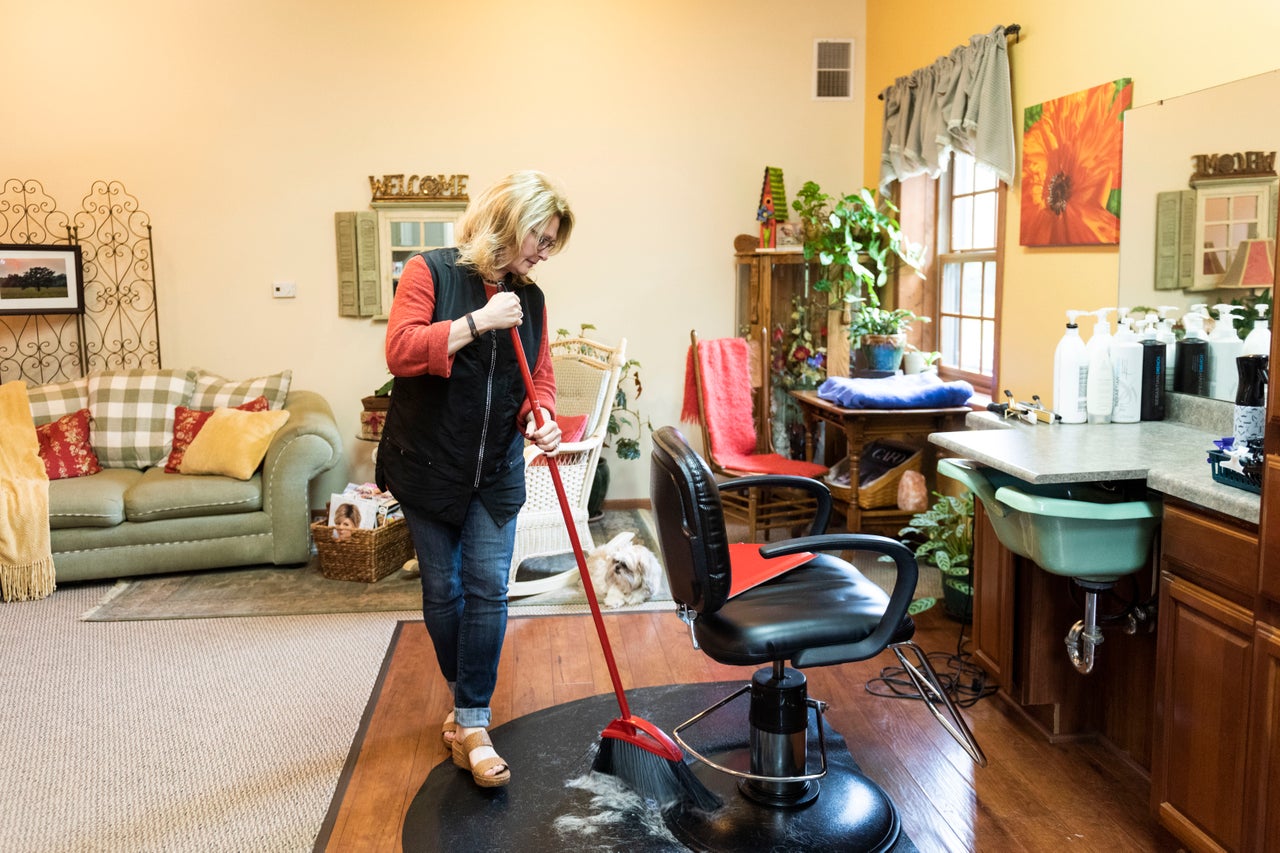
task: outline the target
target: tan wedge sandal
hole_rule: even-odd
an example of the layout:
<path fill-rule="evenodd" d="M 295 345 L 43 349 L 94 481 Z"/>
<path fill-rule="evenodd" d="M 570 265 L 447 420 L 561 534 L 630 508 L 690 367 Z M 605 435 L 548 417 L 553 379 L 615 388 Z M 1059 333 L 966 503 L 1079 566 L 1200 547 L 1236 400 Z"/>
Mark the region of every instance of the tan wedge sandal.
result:
<path fill-rule="evenodd" d="M 452 748 L 452 754 L 455 765 L 470 772 L 477 786 L 488 788 L 505 786 L 510 780 L 511 776 L 509 767 L 503 759 L 496 755 L 481 759 L 472 766 L 469 756 L 474 749 L 485 746 L 493 747 L 492 742 L 486 730 L 482 729 L 474 732 L 465 738 L 455 737 Z M 502 766 L 502 771 L 492 775 L 486 775 L 488 770 Z"/>
<path fill-rule="evenodd" d="M 454 719 L 447 719 L 442 722 L 441 731 L 441 738 L 446 749 L 451 749 L 456 737 L 457 725 Z M 453 717 L 453 713 L 450 713 L 449 717 Z"/>

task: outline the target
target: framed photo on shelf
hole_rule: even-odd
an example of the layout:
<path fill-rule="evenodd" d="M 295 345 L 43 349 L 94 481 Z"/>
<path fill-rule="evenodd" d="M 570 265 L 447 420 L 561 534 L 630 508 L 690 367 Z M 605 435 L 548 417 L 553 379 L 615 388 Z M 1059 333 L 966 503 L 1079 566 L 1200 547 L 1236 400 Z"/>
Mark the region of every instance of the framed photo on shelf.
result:
<path fill-rule="evenodd" d="M 79 314 L 84 312 L 82 257 L 79 245 L 0 244 L 0 315 L 41 314 Z"/>
<path fill-rule="evenodd" d="M 802 247 L 804 240 L 803 223 L 797 220 L 778 221 L 776 225 L 777 231 L 777 247 L 782 248 Z"/>

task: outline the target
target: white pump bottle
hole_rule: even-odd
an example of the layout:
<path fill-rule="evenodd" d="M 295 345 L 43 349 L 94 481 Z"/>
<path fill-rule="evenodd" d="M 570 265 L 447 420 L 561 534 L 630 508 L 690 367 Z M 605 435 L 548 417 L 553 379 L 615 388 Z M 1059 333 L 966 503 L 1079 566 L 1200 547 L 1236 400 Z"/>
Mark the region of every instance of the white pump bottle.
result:
<path fill-rule="evenodd" d="M 1242 354 L 1243 344 L 1235 328 L 1236 311 L 1241 307 L 1222 303 L 1213 306 L 1219 317 L 1208 340 L 1208 355 L 1209 397 L 1234 403 L 1238 381 L 1238 373 L 1236 358 Z"/>
<path fill-rule="evenodd" d="M 1120 323 L 1111 343 L 1110 352 L 1113 374 L 1113 399 L 1111 423 L 1137 423 L 1140 419 L 1141 405 L 1143 349 L 1131 327 L 1132 320 L 1126 316 Z"/>
<path fill-rule="evenodd" d="M 1085 343 L 1080 335 L 1077 323 L 1078 316 L 1086 312 L 1075 310 L 1066 310 L 1067 322 L 1066 331 L 1055 349 L 1054 358 L 1053 408 L 1064 424 L 1076 424 L 1085 423 L 1087 419 L 1086 401 L 1087 391 L 1088 359 Z"/>
<path fill-rule="evenodd" d="M 1086 348 L 1089 359 L 1086 405 L 1087 419 L 1090 424 L 1110 423 L 1114 399 L 1114 377 L 1110 351 L 1112 342 L 1107 315 L 1114 308 L 1102 308 L 1092 312 L 1097 318 L 1094 329 Z"/>
<path fill-rule="evenodd" d="M 1245 339 L 1241 355 L 1269 355 L 1271 347 L 1271 334 L 1266 316 L 1268 304 L 1264 302 L 1258 302 L 1255 306 L 1257 317 L 1253 328 Z"/>

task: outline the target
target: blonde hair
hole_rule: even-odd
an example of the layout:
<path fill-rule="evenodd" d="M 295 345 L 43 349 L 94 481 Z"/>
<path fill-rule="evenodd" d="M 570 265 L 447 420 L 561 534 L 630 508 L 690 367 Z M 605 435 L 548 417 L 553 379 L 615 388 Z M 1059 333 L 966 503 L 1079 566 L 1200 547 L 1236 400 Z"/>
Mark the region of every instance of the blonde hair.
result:
<path fill-rule="evenodd" d="M 456 242 L 460 251 L 459 263 L 473 268 L 490 280 L 517 255 L 526 236 L 538 230 L 554 216 L 560 217 L 559 228 L 552 254 L 558 253 L 567 243 L 573 228 L 574 218 L 567 200 L 544 173 L 528 170 L 513 173 L 489 187 L 470 203 L 458 226 Z"/>

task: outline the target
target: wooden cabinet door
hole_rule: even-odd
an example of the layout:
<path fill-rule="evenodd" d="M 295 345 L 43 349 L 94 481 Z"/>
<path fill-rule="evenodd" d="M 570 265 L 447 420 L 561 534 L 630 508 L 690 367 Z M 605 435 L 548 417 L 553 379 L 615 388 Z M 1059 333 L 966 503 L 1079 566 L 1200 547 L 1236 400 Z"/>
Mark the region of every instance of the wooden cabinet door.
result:
<path fill-rule="evenodd" d="M 1152 798 L 1160 822 L 1193 850 L 1243 851 L 1247 727 L 1241 723 L 1249 713 L 1252 680 L 1253 613 L 1165 572 L 1162 577 L 1156 696 L 1156 744 L 1152 772 Z"/>
<path fill-rule="evenodd" d="M 1271 602 L 1280 603 L 1280 455 L 1268 454 L 1264 468 L 1260 534 L 1261 559 L 1259 573 L 1259 589 Z"/>
<path fill-rule="evenodd" d="M 1014 669 L 1013 659 L 1014 605 L 1014 555 L 1000 543 L 980 501 L 975 501 L 973 576 L 974 595 L 972 632 L 975 657 L 982 668 L 1007 692 L 1011 689 Z"/>
<path fill-rule="evenodd" d="M 1252 841 L 1248 849 L 1270 853 L 1280 852 L 1280 629 L 1260 623 L 1255 636 L 1254 659 L 1253 709 L 1250 729 L 1248 790 L 1250 799 L 1249 825 Z"/>

